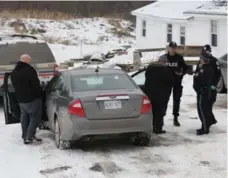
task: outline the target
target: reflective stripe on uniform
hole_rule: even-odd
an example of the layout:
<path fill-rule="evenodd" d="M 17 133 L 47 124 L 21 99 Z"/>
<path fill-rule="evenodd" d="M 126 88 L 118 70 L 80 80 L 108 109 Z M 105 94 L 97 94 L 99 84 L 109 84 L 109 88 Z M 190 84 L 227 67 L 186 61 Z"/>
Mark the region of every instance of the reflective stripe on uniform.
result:
<path fill-rule="evenodd" d="M 203 111 L 202 106 L 202 94 L 200 94 L 199 101 L 199 110 L 200 110 L 203 122 L 203 128 L 205 132 L 206 130 L 206 122 Z"/>

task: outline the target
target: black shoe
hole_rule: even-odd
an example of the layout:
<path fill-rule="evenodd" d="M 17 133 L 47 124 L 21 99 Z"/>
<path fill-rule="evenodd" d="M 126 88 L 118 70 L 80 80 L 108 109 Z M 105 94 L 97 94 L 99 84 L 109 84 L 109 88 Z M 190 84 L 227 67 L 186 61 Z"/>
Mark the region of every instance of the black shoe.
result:
<path fill-rule="evenodd" d="M 34 135 L 33 140 L 38 142 L 42 142 L 42 139 L 38 138 L 35 136 Z"/>
<path fill-rule="evenodd" d="M 196 132 L 199 132 L 203 130 L 203 128 L 199 128 L 201 129 L 197 129 Z"/>
<path fill-rule="evenodd" d="M 24 139 L 24 144 L 29 144 L 33 143 L 33 140 L 29 139 Z"/>
<path fill-rule="evenodd" d="M 164 130 L 158 130 L 154 132 L 157 134 L 165 134 L 167 132 Z"/>
<path fill-rule="evenodd" d="M 211 126 L 217 123 L 217 120 L 213 120 L 211 124 L 210 122 L 210 126 Z"/>
<path fill-rule="evenodd" d="M 199 130 L 195 132 L 197 133 L 195 134 L 200 135 L 209 134 L 209 130 L 205 131 L 202 129 Z"/>
<path fill-rule="evenodd" d="M 173 124 L 175 125 L 173 126 L 180 127 L 180 124 L 177 118 L 174 118 Z"/>

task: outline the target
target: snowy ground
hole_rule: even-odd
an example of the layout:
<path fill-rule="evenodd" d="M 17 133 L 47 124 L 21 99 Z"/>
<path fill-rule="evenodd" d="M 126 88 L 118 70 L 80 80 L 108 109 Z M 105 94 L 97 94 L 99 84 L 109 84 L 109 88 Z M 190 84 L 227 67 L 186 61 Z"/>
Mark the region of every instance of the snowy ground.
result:
<path fill-rule="evenodd" d="M 55 148 L 53 138 L 53 134 L 47 131 L 39 131 L 38 135 L 44 139 L 42 145 L 33 145 L 25 146 L 22 142 L 20 125 L 16 124 L 7 126 L 4 125 L 4 116 L 2 108 L 0 114 L 0 157 L 0 175 L 4 178 L 30 178 L 28 177 L 37 178 L 137 178 L 141 177 L 146 178 L 200 178 L 204 177 L 221 178 L 226 177 L 227 159 L 226 145 L 227 139 L 227 106 L 226 95 L 219 95 L 214 111 L 219 124 L 212 127 L 211 134 L 203 136 L 195 136 L 195 130 L 200 127 L 200 122 L 197 118 L 195 95 L 191 88 L 192 82 L 192 77 L 186 76 L 184 80 L 184 95 L 182 99 L 180 121 L 182 125 L 180 128 L 172 127 L 172 117 L 171 113 L 172 105 L 172 101 L 170 101 L 168 111 L 165 120 L 165 127 L 167 134 L 159 136 L 153 135 L 151 139 L 151 145 L 148 147 L 136 147 L 123 141 L 106 141 L 96 142 L 83 149 L 75 148 L 68 150 L 61 151 Z M 116 166 L 111 166 L 112 173 L 107 172 L 108 168 L 103 172 L 97 172 L 89 169 L 96 163 L 102 163 L 103 161 L 114 162 L 119 169 L 112 169 Z"/>

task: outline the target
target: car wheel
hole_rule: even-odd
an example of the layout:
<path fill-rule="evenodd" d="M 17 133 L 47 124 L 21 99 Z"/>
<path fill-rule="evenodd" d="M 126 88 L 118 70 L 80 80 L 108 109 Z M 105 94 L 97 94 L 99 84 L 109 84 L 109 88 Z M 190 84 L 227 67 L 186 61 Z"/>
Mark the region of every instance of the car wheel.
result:
<path fill-rule="evenodd" d="M 57 147 L 57 148 L 61 149 L 61 150 L 70 148 L 71 146 L 70 142 L 68 141 L 63 140 L 61 134 L 59 123 L 58 119 L 56 119 L 55 124 L 55 143 Z"/>
<path fill-rule="evenodd" d="M 137 146 L 148 146 L 150 142 L 150 136 L 148 135 L 138 135 L 132 138 L 132 143 Z"/>
<path fill-rule="evenodd" d="M 218 93 L 222 93 L 225 92 L 225 86 L 223 76 L 221 76 L 219 81 L 217 85 L 217 91 Z"/>

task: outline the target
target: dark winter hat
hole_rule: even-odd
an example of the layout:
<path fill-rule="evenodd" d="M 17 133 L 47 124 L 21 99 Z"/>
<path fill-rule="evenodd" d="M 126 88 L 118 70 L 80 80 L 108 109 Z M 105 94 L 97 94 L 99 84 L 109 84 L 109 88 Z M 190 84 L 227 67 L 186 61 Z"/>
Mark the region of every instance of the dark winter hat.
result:
<path fill-rule="evenodd" d="M 200 58 L 204 60 L 206 62 L 208 62 L 209 61 L 211 56 L 208 54 L 204 52 L 202 52 Z"/>
<path fill-rule="evenodd" d="M 159 57 L 158 60 L 159 63 L 167 63 L 167 59 L 165 55 L 163 55 Z"/>
<path fill-rule="evenodd" d="M 204 45 L 202 51 L 207 51 L 212 52 L 211 46 L 208 44 L 206 45 Z"/>
<path fill-rule="evenodd" d="M 172 48 L 176 48 L 177 47 L 177 43 L 172 41 L 172 42 L 169 43 L 168 47 Z"/>

